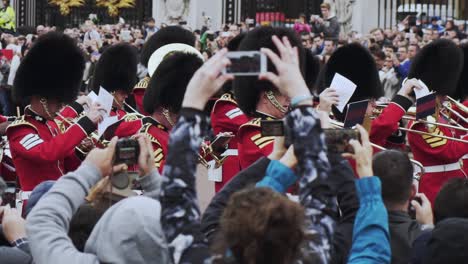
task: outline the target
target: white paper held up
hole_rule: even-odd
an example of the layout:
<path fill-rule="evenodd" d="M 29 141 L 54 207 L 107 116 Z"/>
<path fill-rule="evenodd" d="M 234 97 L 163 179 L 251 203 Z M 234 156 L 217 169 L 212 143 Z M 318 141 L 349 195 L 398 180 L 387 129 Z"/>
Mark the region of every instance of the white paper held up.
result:
<path fill-rule="evenodd" d="M 105 111 L 105 114 L 103 114 L 103 117 L 105 117 L 109 116 L 110 113 L 112 108 L 114 98 L 112 94 L 110 94 L 107 90 L 102 87 L 100 87 L 98 98 L 97 100 L 101 105 Z"/>
<path fill-rule="evenodd" d="M 354 93 L 356 89 L 357 86 L 351 81 L 345 77 L 338 73 L 335 73 L 335 75 L 330 86 L 332 88 L 334 88 L 339 96 L 339 102 L 337 106 L 336 104 L 337 109 L 342 113 L 346 105 Z"/>
<path fill-rule="evenodd" d="M 430 94 L 430 92 L 426 84 L 422 81 L 418 79 L 418 81 L 422 89 L 414 89 L 415 94 L 416 98 L 417 99 L 421 98 Z"/>
<path fill-rule="evenodd" d="M 104 117 L 102 123 L 101 121 L 98 125 L 98 136 L 100 137 L 103 135 L 107 128 L 116 123 L 119 121 L 118 116 L 114 116 L 110 117 Z"/>

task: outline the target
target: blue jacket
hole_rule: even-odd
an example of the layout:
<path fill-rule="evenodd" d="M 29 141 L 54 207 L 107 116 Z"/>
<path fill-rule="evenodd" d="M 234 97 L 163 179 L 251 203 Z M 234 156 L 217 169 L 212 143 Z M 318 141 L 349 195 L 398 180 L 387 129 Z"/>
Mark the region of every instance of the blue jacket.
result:
<path fill-rule="evenodd" d="M 372 263 L 380 263 L 378 264 L 390 263 L 391 259 L 391 253 L 389 232 L 388 215 L 381 196 L 381 183 L 378 177 L 362 178 L 356 181 L 356 186 L 360 202 L 360 206 L 355 221 L 353 235 L 353 241 L 348 264 L 363 263 L 369 264 Z"/>

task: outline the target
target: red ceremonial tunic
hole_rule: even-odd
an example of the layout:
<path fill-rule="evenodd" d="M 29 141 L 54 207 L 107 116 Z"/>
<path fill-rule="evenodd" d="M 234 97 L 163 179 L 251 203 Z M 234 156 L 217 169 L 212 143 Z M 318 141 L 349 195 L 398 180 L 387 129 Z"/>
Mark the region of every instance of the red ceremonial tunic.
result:
<path fill-rule="evenodd" d="M 238 151 L 238 146 L 239 140 L 238 133 L 240 126 L 248 122 L 249 118 L 241 111 L 236 102 L 229 93 L 225 93 L 214 104 L 211 114 L 212 127 L 215 135 L 225 132 L 231 132 L 234 136 L 230 141 L 228 146 L 229 150 L 225 153 L 234 154 Z M 240 170 L 239 155 L 228 155 L 222 166 L 222 178 L 220 182 L 215 182 L 215 191 L 217 192 L 221 190 L 225 184 L 231 180 Z"/>
<path fill-rule="evenodd" d="M 240 165 L 242 170 L 248 167 L 262 157 L 268 156 L 273 150 L 274 137 L 270 136 L 261 136 L 261 120 L 263 119 L 268 120 L 266 119 L 274 120 L 270 117 L 265 116 L 260 118 L 256 118 L 246 123 L 239 128 L 238 135 L 239 140 L 238 147 Z"/>
<path fill-rule="evenodd" d="M 30 108 L 26 108 L 25 115 L 13 123 L 8 127 L 6 132 L 13 161 L 20 184 L 23 191 L 32 191 L 34 187 L 46 180 L 56 180 L 70 170 L 74 170 L 79 163 L 74 151 L 76 146 L 91 133 L 97 128 L 88 117 L 83 117 L 75 124 L 68 127 L 59 117 L 51 122 L 33 112 Z M 66 118 L 75 118 L 82 111 L 82 107 L 77 111 L 76 103 L 63 109 L 60 115 Z"/>
<path fill-rule="evenodd" d="M 133 90 L 133 93 L 137 108 L 138 111 L 142 114 L 148 116 L 148 114 L 144 111 L 143 104 L 143 100 L 146 89 L 148 86 L 150 79 L 150 77 L 148 76 L 144 78 L 139 82 L 137 83 Z"/>
<path fill-rule="evenodd" d="M 423 164 L 426 170 L 426 172 L 421 178 L 419 185 L 419 192 L 425 193 L 429 200 L 433 203 L 439 190 L 446 181 L 452 178 L 462 178 L 466 177 L 463 171 L 460 169 L 451 170 L 451 169 L 444 170 L 442 165 L 449 165 L 456 166 L 464 155 L 468 154 L 468 144 L 454 141 L 437 137 L 439 135 L 451 137 L 455 136 L 449 128 L 438 126 L 433 129 L 433 131 L 429 131 L 425 124 L 414 122 L 409 123 L 410 129 L 426 132 L 433 135 L 422 135 L 414 133 L 408 133 L 408 140 L 415 159 Z M 428 172 L 428 167 L 435 168 L 431 166 L 437 166 L 442 167 L 442 170 L 437 172 Z M 468 140 L 468 136 L 464 136 L 463 139 Z"/>

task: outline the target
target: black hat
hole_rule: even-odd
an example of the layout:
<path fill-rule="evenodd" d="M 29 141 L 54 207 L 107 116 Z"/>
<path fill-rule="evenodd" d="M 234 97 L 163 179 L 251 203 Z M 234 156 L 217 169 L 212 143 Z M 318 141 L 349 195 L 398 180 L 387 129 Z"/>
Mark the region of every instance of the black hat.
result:
<path fill-rule="evenodd" d="M 305 49 L 305 80 L 307 85 L 311 91 L 313 90 L 321 69 L 321 64 L 319 58 L 315 56 L 311 50 L 309 49 Z"/>
<path fill-rule="evenodd" d="M 464 65 L 460 78 L 458 82 L 455 98 L 460 100 L 463 101 L 468 95 L 468 43 L 465 43 L 460 46 L 463 51 L 464 55 Z"/>
<path fill-rule="evenodd" d="M 408 76 L 409 79 L 414 78 L 422 80 L 427 85 L 429 89 L 434 91 L 439 95 L 453 95 L 455 92 L 463 66 L 463 52 L 453 41 L 445 39 L 440 39 L 430 43 L 420 50 L 413 60 L 410 69 Z"/>
<path fill-rule="evenodd" d="M 233 38 L 227 43 L 227 47 L 228 51 L 237 51 L 242 40 L 245 38 L 246 34 L 247 33 L 241 33 L 239 34 Z"/>
<path fill-rule="evenodd" d="M 17 71 L 13 87 L 13 93 L 14 97 L 17 102 L 23 102 L 24 98 L 28 98 L 32 96 L 39 96 L 48 99 L 54 99 L 64 103 L 68 103 L 75 100 L 81 85 L 85 63 L 82 51 L 79 48 L 74 40 L 68 36 L 57 32 L 50 32 L 39 37 L 22 61 Z"/>
<path fill-rule="evenodd" d="M 464 218 L 449 218 L 438 223 L 432 232 L 432 235 L 428 242 L 426 247 L 428 251 L 425 255 L 424 262 L 422 263 L 433 264 L 443 264 L 447 263 L 454 264 L 458 264 L 467 263 L 468 257 L 468 236 L 466 235 L 468 232 L 468 219 Z"/>
<path fill-rule="evenodd" d="M 240 43 L 239 51 L 258 51 L 262 48 L 268 48 L 278 54 L 278 50 L 272 40 L 272 36 L 277 35 L 280 39 L 285 36 L 291 41 L 291 45 L 299 48 L 299 55 L 301 68 L 303 72 L 305 63 L 303 46 L 301 41 L 293 30 L 286 28 L 264 27 L 259 27 L 249 32 Z M 276 90 L 273 84 L 268 81 L 258 80 L 257 76 L 252 77 L 236 76 L 233 82 L 233 88 L 236 99 L 241 110 L 246 114 L 250 116 L 256 116 L 256 106 L 260 98 L 260 92 L 268 90 Z M 276 73 L 276 70 L 272 62 L 268 58 L 268 71 Z"/>
<path fill-rule="evenodd" d="M 177 113 L 180 111 L 184 95 L 188 84 L 196 71 L 203 65 L 203 61 L 198 55 L 181 52 L 175 52 L 166 58 L 160 63 L 152 77 L 146 90 L 143 100 L 143 106 L 146 113 L 154 113 L 158 107 L 162 107 L 166 108 L 173 113 Z"/>
<path fill-rule="evenodd" d="M 146 68 L 148 65 L 148 63 L 151 56 L 156 50 L 165 45 L 175 43 L 180 43 L 189 45 L 193 47 L 196 41 L 195 35 L 190 31 L 179 26 L 169 26 L 160 29 L 148 39 L 143 47 L 141 54 L 141 62 Z"/>
<path fill-rule="evenodd" d="M 369 99 L 379 99 L 383 94 L 383 89 L 379 77 L 375 60 L 367 49 L 361 45 L 356 43 L 352 43 L 339 48 L 334 52 L 321 72 L 317 82 L 319 93 L 330 86 L 336 73 L 338 73 L 350 80 L 357 85 L 356 89 L 352 97 L 350 98 L 349 103 Z M 343 121 L 346 113 L 341 113 L 334 107 L 334 113 L 338 120 Z"/>
<path fill-rule="evenodd" d="M 113 45 L 105 49 L 105 50 L 99 59 L 95 69 L 91 85 L 92 90 L 98 93 L 101 86 L 109 92 L 113 92 L 119 90 L 125 91 L 130 94 L 137 81 L 137 53 L 135 47 L 132 46 L 126 43 L 119 44 Z"/>

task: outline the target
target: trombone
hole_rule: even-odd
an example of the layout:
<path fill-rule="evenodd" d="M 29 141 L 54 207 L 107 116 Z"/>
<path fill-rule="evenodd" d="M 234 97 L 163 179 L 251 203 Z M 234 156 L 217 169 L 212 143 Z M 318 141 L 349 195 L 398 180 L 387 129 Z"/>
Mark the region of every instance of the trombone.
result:
<path fill-rule="evenodd" d="M 419 181 L 421 176 L 424 175 L 425 171 L 424 166 L 419 161 L 412 159 L 410 159 L 410 160 L 413 165 L 413 167 L 417 167 L 419 168 L 419 172 L 415 173 L 414 178 L 415 179 Z M 329 120 L 331 125 L 335 127 L 336 128 L 343 128 L 344 126 L 344 124 L 335 120 Z M 388 150 L 387 149 L 379 145 L 370 142 L 371 146 L 382 151 Z"/>

